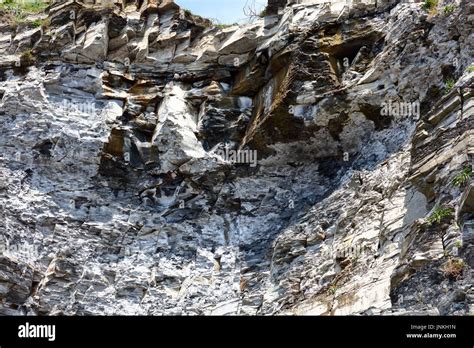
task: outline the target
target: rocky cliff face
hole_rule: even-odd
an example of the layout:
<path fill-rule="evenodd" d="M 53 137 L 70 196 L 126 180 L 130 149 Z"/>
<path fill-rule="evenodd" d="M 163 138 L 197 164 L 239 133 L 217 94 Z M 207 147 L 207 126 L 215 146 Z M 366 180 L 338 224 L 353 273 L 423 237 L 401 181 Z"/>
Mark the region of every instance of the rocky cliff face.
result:
<path fill-rule="evenodd" d="M 6 9 L 0 27 L 0 237 L 0 314 L 74 315 L 125 314 L 137 315 L 232 314 L 402 315 L 413 314 L 462 315 L 474 313 L 472 270 L 474 263 L 474 189 L 472 169 L 474 151 L 473 42 L 474 5 L 469 0 L 445 1 L 430 9 L 420 3 L 390 0 L 334 1 L 270 1 L 266 17 L 243 26 L 217 26 L 178 7 L 172 0 L 54 2 L 44 11 L 17 24 Z"/>

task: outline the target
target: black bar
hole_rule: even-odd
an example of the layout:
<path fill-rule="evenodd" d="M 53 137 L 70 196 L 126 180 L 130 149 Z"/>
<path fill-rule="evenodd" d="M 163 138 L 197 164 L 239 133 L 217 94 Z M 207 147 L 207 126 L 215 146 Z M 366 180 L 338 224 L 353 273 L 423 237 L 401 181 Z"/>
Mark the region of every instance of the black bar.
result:
<path fill-rule="evenodd" d="M 223 345 L 236 344 L 242 347 L 253 345 L 281 345 L 290 347 L 324 345 L 375 345 L 379 346 L 396 345 L 467 347 L 473 348 L 474 338 L 474 317 L 374 317 L 348 316 L 346 317 L 0 317 L 0 347 L 5 348 L 13 346 L 41 345 L 54 346 L 86 345 L 116 345 L 125 344 L 135 347 L 149 344 L 163 347 L 170 346 Z M 20 325 L 55 325 L 55 341 L 50 341 L 46 338 L 18 338 Z M 421 334 L 422 337 L 410 338 L 406 335 Z M 455 337 L 435 337 L 434 335 L 455 335 Z"/>

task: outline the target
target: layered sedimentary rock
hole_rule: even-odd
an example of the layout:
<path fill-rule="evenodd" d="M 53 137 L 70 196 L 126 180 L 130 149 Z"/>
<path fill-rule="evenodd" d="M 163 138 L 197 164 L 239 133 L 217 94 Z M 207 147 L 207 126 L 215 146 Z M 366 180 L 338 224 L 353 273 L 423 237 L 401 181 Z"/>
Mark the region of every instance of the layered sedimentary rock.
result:
<path fill-rule="evenodd" d="M 0 313 L 52 315 L 121 314 L 231 314 L 405 315 L 412 314 L 473 314 L 474 292 L 472 284 L 474 219 L 473 162 L 473 5 L 466 0 L 428 13 L 417 3 L 393 1 L 270 1 L 265 17 L 241 26 L 217 26 L 180 8 L 172 1 L 141 1 L 102 2 L 56 1 L 40 16 L 50 23 L 40 27 L 4 24 L 0 28 L 0 246 Z"/>

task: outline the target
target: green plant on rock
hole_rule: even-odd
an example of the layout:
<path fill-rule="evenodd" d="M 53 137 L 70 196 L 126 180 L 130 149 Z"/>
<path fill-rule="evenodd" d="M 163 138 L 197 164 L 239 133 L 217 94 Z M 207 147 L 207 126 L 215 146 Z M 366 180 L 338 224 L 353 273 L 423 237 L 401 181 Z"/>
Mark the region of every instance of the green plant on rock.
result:
<path fill-rule="evenodd" d="M 438 4 L 438 0 L 425 0 L 422 6 L 422 8 L 426 11 L 427 11 L 431 12 L 436 9 L 436 7 Z"/>
<path fill-rule="evenodd" d="M 43 27 L 41 28 L 46 29 L 49 27 L 50 23 L 49 19 L 47 18 L 43 18 L 45 19 L 37 19 L 29 23 L 32 26 L 36 28 L 37 27 Z"/>
<path fill-rule="evenodd" d="M 447 93 L 451 91 L 452 90 L 454 86 L 456 81 L 454 79 L 450 78 L 448 79 L 444 82 L 445 86 L 445 90 Z"/>
<path fill-rule="evenodd" d="M 463 260 L 459 258 L 449 258 L 447 262 L 443 265 L 442 270 L 445 276 L 448 278 L 456 280 L 460 278 L 462 274 L 465 264 Z"/>
<path fill-rule="evenodd" d="M 9 9 L 14 7 L 15 6 L 15 2 L 12 0 L 2 0 L 4 1 L 0 2 L 0 9 L 5 10 L 9 10 Z"/>
<path fill-rule="evenodd" d="M 468 71 L 470 72 L 474 72 L 474 65 L 470 65 L 472 66 L 469 66 Z"/>
<path fill-rule="evenodd" d="M 30 13 L 38 13 L 43 12 L 47 7 L 49 2 L 45 1 L 38 0 L 36 1 L 25 1 L 21 6 L 21 7 L 25 12 Z"/>
<path fill-rule="evenodd" d="M 35 62 L 35 58 L 31 50 L 26 50 L 28 51 L 23 52 L 20 57 L 21 66 L 25 67 L 26 66 L 30 66 L 34 64 Z"/>
<path fill-rule="evenodd" d="M 231 24 L 222 24 L 218 23 L 220 24 L 215 24 L 216 29 L 217 28 L 222 29 L 228 28 L 239 24 L 235 23 Z"/>
<path fill-rule="evenodd" d="M 454 211 L 452 208 L 444 208 L 437 206 L 433 212 L 427 220 L 430 225 L 436 224 L 440 224 L 444 218 L 446 218 L 451 217 Z"/>
<path fill-rule="evenodd" d="M 4 11 L 5 19 L 6 23 L 10 25 L 15 31 L 18 25 L 30 25 L 34 27 L 42 26 L 44 20 L 36 19 L 32 21 L 28 21 L 27 16 L 41 13 L 48 6 L 48 2 L 43 0 L 16 1 L 12 0 L 4 0 L 3 2 L 0 0 L 0 10 Z"/>
<path fill-rule="evenodd" d="M 455 176 L 452 182 L 453 186 L 457 187 L 461 187 L 465 185 L 469 182 L 471 178 L 474 174 L 471 167 L 465 167 L 462 171 Z"/>
<path fill-rule="evenodd" d="M 193 14 L 189 9 L 185 9 L 183 10 L 185 15 L 185 16 L 189 17 L 193 15 Z"/>
<path fill-rule="evenodd" d="M 48 7 L 48 1 L 38 0 L 21 1 L 9 0 L 5 0 L 0 3 L 0 9 L 4 10 L 18 14 L 21 13 L 22 15 L 31 14 L 36 14 L 41 12 Z"/>
<path fill-rule="evenodd" d="M 35 20 L 31 22 L 31 26 L 36 27 L 34 28 L 38 27 L 42 27 L 43 23 L 43 20 L 39 19 L 38 19 L 36 20 Z"/>
<path fill-rule="evenodd" d="M 328 290 L 328 293 L 332 295 L 334 295 L 338 289 L 337 285 L 331 285 Z"/>
<path fill-rule="evenodd" d="M 455 11 L 455 6 L 453 5 L 446 5 L 445 7 L 444 5 L 443 12 L 446 14 L 450 14 Z"/>

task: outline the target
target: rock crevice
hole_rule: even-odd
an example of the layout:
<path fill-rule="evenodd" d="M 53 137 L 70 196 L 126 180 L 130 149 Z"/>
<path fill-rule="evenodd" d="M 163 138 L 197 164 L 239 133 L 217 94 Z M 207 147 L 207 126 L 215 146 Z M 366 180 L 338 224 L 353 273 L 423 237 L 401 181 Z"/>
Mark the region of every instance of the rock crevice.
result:
<path fill-rule="evenodd" d="M 53 1 L 43 13 L 27 16 L 23 23 L 0 23 L 0 299 L 0 314 L 13 315 L 124 315 L 254 315 L 259 314 L 372 315 L 471 315 L 474 309 L 472 281 L 474 214 L 473 206 L 473 63 L 472 3 L 460 0 L 448 14 L 441 6 L 428 14 L 419 3 L 392 1 L 270 1 L 263 17 L 244 25 L 218 26 L 177 6 L 172 0 L 110 1 Z"/>

